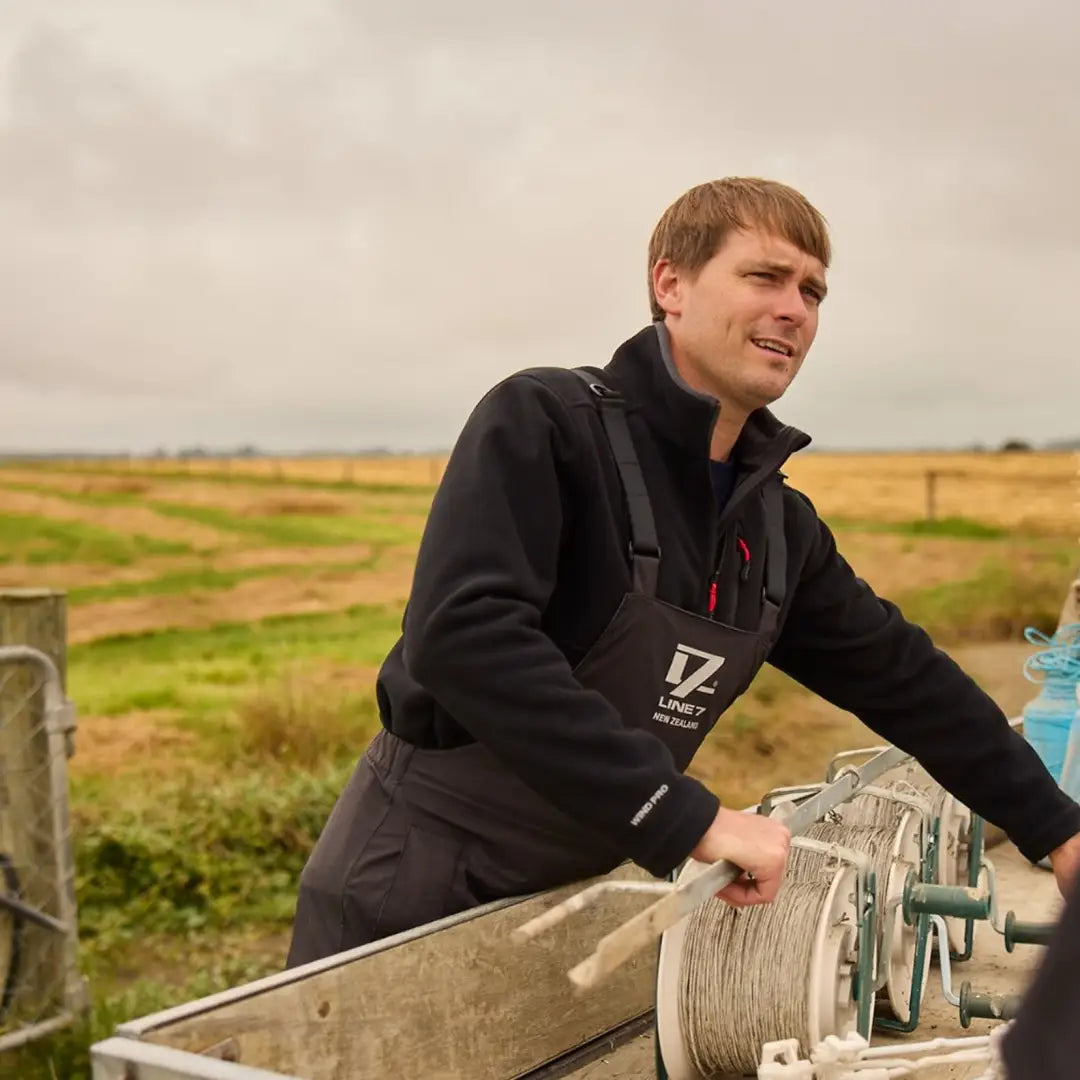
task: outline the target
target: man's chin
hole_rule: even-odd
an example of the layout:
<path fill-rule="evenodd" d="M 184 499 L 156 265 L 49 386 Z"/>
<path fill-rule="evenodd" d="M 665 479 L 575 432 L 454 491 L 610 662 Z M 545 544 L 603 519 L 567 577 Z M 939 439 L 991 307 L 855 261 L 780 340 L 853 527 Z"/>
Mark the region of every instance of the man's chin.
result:
<path fill-rule="evenodd" d="M 786 379 L 765 380 L 751 388 L 746 396 L 746 403 L 750 406 L 749 411 L 760 408 L 767 408 L 780 399 L 790 386 L 791 380 Z"/>

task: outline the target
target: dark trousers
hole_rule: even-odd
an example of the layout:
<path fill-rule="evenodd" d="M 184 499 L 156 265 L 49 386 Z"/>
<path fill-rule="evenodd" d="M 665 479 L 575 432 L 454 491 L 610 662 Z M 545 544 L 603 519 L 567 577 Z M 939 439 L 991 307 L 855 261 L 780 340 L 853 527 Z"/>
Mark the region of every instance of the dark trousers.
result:
<path fill-rule="evenodd" d="M 334 808 L 302 874 L 287 967 L 294 967 L 386 937 L 491 901 L 549 889 L 613 869 L 621 860 L 597 837 L 540 799 L 477 744 L 445 750 L 421 750 L 383 730 L 374 738 Z"/>

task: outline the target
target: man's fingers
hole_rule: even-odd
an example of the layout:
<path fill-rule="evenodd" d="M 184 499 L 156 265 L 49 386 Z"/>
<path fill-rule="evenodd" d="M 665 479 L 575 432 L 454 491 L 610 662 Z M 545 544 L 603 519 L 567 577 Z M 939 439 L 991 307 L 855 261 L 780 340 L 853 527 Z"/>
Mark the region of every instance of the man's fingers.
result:
<path fill-rule="evenodd" d="M 732 906 L 741 907 L 770 902 L 774 900 L 779 891 L 781 883 L 779 879 L 771 879 L 764 881 L 746 875 L 727 886 L 715 895 Z"/>

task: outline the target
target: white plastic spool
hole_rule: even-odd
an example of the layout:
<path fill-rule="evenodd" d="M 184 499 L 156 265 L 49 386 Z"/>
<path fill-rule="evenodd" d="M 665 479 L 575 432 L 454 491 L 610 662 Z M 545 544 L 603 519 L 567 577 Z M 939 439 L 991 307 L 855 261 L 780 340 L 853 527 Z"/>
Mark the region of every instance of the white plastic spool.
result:
<path fill-rule="evenodd" d="M 853 978 L 858 962 L 857 869 L 844 862 L 836 868 L 815 932 L 809 972 L 792 973 L 792 993 L 802 986 L 807 995 L 810 1043 L 814 1045 L 830 1035 L 845 1037 L 857 1030 L 857 1004 L 854 998 Z M 690 915 L 662 934 L 658 963 L 656 995 L 656 1023 L 660 1054 L 669 1080 L 707 1080 L 694 1066 L 688 1053 L 680 1019 L 679 996 L 681 992 L 683 948 Z M 689 859 L 677 876 L 677 883 L 693 880 L 707 865 Z M 723 995 L 724 987 L 717 987 L 717 993 Z M 775 963 L 782 964 L 782 957 L 778 956 Z"/>
<path fill-rule="evenodd" d="M 875 786 L 855 796 L 851 802 L 840 807 L 834 815 L 842 827 L 851 819 L 860 820 L 860 803 L 865 799 L 885 800 L 895 805 L 898 817 L 888 854 L 890 867 L 886 880 L 876 882 L 876 915 L 878 927 L 875 944 L 878 999 L 887 1004 L 894 1018 L 905 1024 L 910 1017 L 910 1002 L 915 970 L 917 946 L 917 927 L 905 923 L 902 911 L 902 900 L 909 871 L 921 872 L 923 852 L 922 824 L 924 819 L 921 809 L 892 798 L 892 792 Z M 929 975 L 928 950 L 924 956 L 921 984 L 924 991 Z"/>
<path fill-rule="evenodd" d="M 895 783 L 908 784 L 925 794 L 931 805 L 940 800 L 940 806 L 936 813 L 940 821 L 936 872 L 934 878 L 936 884 L 951 886 L 968 886 L 971 849 L 972 815 L 968 808 L 940 786 L 917 762 L 911 762 L 895 771 L 887 774 L 879 781 L 879 786 L 888 787 Z M 963 953 L 965 946 L 966 920 L 951 916 L 945 918 L 949 949 L 955 953 Z"/>
<path fill-rule="evenodd" d="M 972 818 L 970 810 L 946 792 L 940 815 L 940 845 L 936 878 L 939 884 L 953 886 L 967 886 L 969 882 Z M 945 917 L 949 949 L 956 953 L 962 953 L 965 948 L 966 920 L 955 917 Z"/>
<path fill-rule="evenodd" d="M 903 917 L 902 900 L 908 873 L 913 868 L 917 873 L 921 866 L 920 814 L 910 807 L 901 817 L 890 852 L 891 867 L 887 882 L 877 882 L 879 932 L 879 946 L 884 954 L 884 995 L 894 1017 L 905 1024 L 911 1016 L 911 992 L 914 981 L 917 946 L 917 928 L 906 923 Z M 920 977 L 923 992 L 926 987 L 930 968 L 927 952 Z"/>

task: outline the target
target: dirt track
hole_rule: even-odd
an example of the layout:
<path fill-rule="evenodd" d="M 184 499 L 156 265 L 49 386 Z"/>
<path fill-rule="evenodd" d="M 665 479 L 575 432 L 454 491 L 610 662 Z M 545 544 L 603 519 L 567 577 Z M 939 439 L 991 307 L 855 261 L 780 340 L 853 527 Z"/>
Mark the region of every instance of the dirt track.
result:
<path fill-rule="evenodd" d="M 1039 946 L 1019 945 L 1011 955 L 1005 950 L 1002 936 L 986 923 L 977 923 L 974 954 L 970 961 L 952 966 L 952 993 L 958 996 L 961 982 L 968 980 L 977 992 L 1005 994 L 1023 991 L 1043 950 Z M 1052 874 L 1028 864 L 1011 844 L 1001 844 L 987 853 L 997 872 L 998 903 L 1002 920 L 1011 908 L 1022 921 L 1045 922 L 1055 920 L 1062 904 Z M 872 1035 L 871 1045 L 894 1044 L 901 1055 L 905 1044 L 941 1037 L 959 1038 L 987 1033 L 997 1022 L 975 1019 L 966 1031 L 960 1024 L 957 1007 L 944 999 L 940 967 L 932 968 L 917 1032 L 901 1036 Z M 639 1036 L 609 1055 L 570 1074 L 571 1080 L 655 1080 L 657 1074 L 654 1061 L 654 1040 L 651 1033 Z M 985 1064 L 969 1063 L 919 1071 L 919 1080 L 970 1080 L 985 1072 Z"/>

